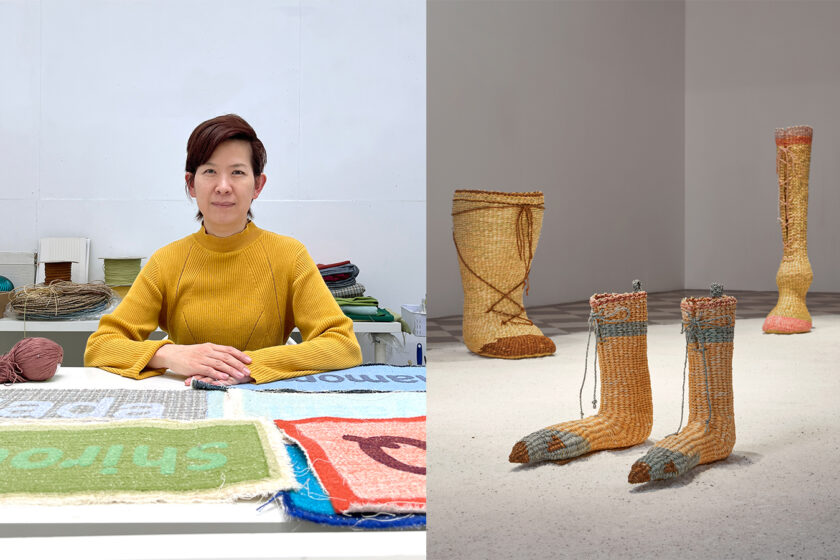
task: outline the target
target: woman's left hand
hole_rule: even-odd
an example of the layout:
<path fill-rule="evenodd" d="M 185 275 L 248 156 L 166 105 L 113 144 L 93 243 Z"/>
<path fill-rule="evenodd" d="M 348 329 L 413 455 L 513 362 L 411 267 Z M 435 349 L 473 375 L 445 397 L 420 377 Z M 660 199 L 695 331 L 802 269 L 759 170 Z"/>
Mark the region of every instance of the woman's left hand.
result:
<path fill-rule="evenodd" d="M 230 377 L 226 380 L 219 380 L 212 377 L 198 376 L 192 376 L 185 379 L 185 385 L 190 386 L 193 379 L 195 379 L 212 385 L 227 386 L 238 384 L 253 383 L 256 381 L 251 377 L 247 376 L 240 378 Z"/>

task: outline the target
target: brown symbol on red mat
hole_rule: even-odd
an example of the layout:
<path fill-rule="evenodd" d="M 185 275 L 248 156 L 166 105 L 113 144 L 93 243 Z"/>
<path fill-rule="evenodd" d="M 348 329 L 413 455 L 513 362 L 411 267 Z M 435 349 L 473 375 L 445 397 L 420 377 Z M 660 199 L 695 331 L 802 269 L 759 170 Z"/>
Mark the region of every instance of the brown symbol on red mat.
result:
<path fill-rule="evenodd" d="M 418 439 L 398 436 L 380 436 L 366 437 L 350 435 L 343 435 L 344 440 L 357 442 L 361 450 L 374 460 L 393 469 L 412 473 L 426 475 L 426 468 L 406 464 L 394 458 L 385 452 L 382 448 L 399 449 L 400 444 L 410 445 L 425 450 L 426 448 L 426 442 Z"/>

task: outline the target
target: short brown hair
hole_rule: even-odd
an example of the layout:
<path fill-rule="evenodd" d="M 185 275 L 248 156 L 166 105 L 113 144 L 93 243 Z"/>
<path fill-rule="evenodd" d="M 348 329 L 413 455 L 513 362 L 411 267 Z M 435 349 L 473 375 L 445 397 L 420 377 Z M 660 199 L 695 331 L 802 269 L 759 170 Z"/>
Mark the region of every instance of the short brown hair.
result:
<path fill-rule="evenodd" d="M 263 144 L 252 127 L 241 117 L 235 114 L 226 114 L 203 122 L 194 129 L 188 140 L 185 171 L 194 175 L 200 165 L 206 163 L 219 145 L 228 140 L 243 140 L 249 142 L 251 149 L 251 164 L 255 178 L 262 174 L 267 160 L 266 152 Z M 196 220 L 203 220 L 203 215 L 199 209 L 196 215 Z M 189 183 L 184 186 L 189 196 Z M 249 208 L 248 219 L 254 218 Z"/>

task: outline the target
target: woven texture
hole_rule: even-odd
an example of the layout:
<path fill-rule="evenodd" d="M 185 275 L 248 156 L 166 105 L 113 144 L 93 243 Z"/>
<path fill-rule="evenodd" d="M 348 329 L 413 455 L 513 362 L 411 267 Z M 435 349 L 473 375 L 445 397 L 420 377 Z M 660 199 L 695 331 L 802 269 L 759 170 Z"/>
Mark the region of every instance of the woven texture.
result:
<path fill-rule="evenodd" d="M 732 383 L 732 362 L 736 301 L 733 296 L 688 298 L 682 299 L 681 308 L 686 339 L 689 374 L 689 417 L 686 426 L 676 434 L 666 437 L 649 450 L 645 456 L 633 465 L 628 479 L 631 484 L 678 477 L 696 466 L 726 458 L 732 451 L 735 441 L 735 430 Z"/>
<path fill-rule="evenodd" d="M 321 484 L 328 494 L 335 512 L 346 513 L 385 512 L 394 513 L 425 513 L 426 458 L 425 416 L 411 418 L 359 419 L 327 417 L 305 419 L 293 421 L 275 420 L 276 425 L 280 428 L 304 450 Z"/>
<path fill-rule="evenodd" d="M 0 420 L 29 419 L 132 419 L 153 418 L 177 420 L 194 420 L 207 418 L 207 394 L 195 391 L 167 390 L 92 389 L 27 389 L 7 388 L 0 391 Z"/>
<path fill-rule="evenodd" d="M 805 125 L 775 130 L 776 150 L 776 163 L 779 186 L 779 201 L 783 248 L 783 257 L 775 279 L 780 292 L 778 302 L 768 315 L 762 329 L 769 333 L 786 334 L 808 332 L 812 325 L 811 317 L 806 306 L 806 295 L 813 278 L 812 268 L 807 255 L 807 220 L 809 175 L 813 129 Z"/>
<path fill-rule="evenodd" d="M 53 280 L 51 284 L 26 285 L 15 289 L 10 299 L 10 306 L 18 320 L 56 320 L 90 318 L 96 317 L 109 307 L 117 297 L 113 291 L 102 283 L 96 282 L 83 284 L 59 280 Z"/>
<path fill-rule="evenodd" d="M 232 389 L 225 392 L 201 392 L 208 395 L 208 417 L 213 418 L 248 418 L 259 417 L 289 420 L 317 417 L 368 418 L 380 418 L 411 417 L 426 414 L 426 395 L 422 392 L 370 393 L 307 393 L 248 391 Z"/>
<path fill-rule="evenodd" d="M 364 285 L 360 283 L 355 283 L 353 285 L 341 288 L 330 288 L 330 291 L 334 297 L 353 297 L 362 296 L 366 289 Z"/>
<path fill-rule="evenodd" d="M 284 508 L 289 515 L 306 521 L 335 526 L 348 526 L 357 529 L 396 529 L 424 527 L 426 523 L 426 514 L 395 514 L 379 512 L 349 514 L 336 512 L 332 505 L 328 494 L 321 485 L 302 450 L 296 444 L 286 446 L 300 490 L 279 493 Z"/>
<path fill-rule="evenodd" d="M 71 282 L 71 272 L 72 262 L 49 262 L 45 264 L 45 277 L 44 284 L 48 285 L 55 281 Z"/>
<path fill-rule="evenodd" d="M 274 392 L 315 392 L 319 393 L 342 392 L 358 393 L 375 392 L 426 392 L 426 366 L 398 366 L 383 364 L 366 364 L 357 367 L 338 370 L 332 372 L 286 379 L 262 384 L 244 384 L 232 386 L 233 389 Z"/>
<path fill-rule="evenodd" d="M 463 333 L 465 343 L 470 351 L 483 356 L 512 359 L 542 356 L 554 353 L 555 345 L 528 319 L 523 303 L 523 293 L 528 291 L 528 277 L 540 234 L 544 210 L 544 198 L 542 192 L 518 193 L 466 190 L 456 190 L 453 199 L 453 237 L 458 256 L 464 294 Z"/>
<path fill-rule="evenodd" d="M 274 494 L 277 490 L 296 488 L 287 453 L 277 431 L 270 424 L 255 420 L 227 420 L 184 422 L 157 420 L 97 423 L 74 422 L 60 423 L 52 421 L 0 425 L 0 501 L 33 504 L 49 504 L 131 502 L 195 502 L 230 501 L 239 498 Z"/>
<path fill-rule="evenodd" d="M 590 320 L 595 332 L 597 355 L 601 370 L 601 405 L 597 415 L 554 425 L 530 434 L 515 444 L 509 458 L 514 463 L 567 460 L 593 451 L 627 447 L 641 443 L 649 436 L 652 426 L 652 399 L 647 356 L 647 292 L 635 292 L 622 294 L 594 294 L 590 300 L 591 313 Z"/>

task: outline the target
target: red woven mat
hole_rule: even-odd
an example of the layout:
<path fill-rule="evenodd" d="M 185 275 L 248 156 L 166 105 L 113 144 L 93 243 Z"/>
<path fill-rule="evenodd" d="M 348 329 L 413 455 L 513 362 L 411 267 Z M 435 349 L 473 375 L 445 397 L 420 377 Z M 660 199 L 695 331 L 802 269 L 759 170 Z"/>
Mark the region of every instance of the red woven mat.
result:
<path fill-rule="evenodd" d="M 329 495 L 333 508 L 338 512 L 350 513 L 369 512 L 414 513 L 425 512 L 426 453 L 425 416 L 409 418 L 373 419 L 352 419 L 325 417 L 286 421 L 277 419 L 274 423 L 301 446 L 322 485 Z"/>

